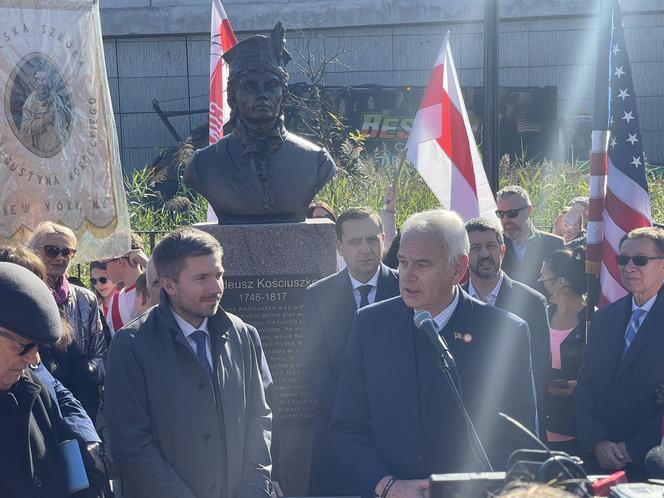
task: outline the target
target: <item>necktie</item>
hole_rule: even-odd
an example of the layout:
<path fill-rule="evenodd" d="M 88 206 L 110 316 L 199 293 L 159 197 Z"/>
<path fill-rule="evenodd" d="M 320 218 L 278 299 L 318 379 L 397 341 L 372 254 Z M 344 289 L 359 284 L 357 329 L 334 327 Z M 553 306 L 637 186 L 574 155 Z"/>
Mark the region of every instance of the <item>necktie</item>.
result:
<path fill-rule="evenodd" d="M 368 284 L 366 285 L 359 286 L 358 289 L 361 298 L 359 307 L 361 308 L 368 305 L 369 304 L 368 297 L 373 287 L 373 286 Z"/>
<path fill-rule="evenodd" d="M 625 342 L 623 356 L 625 355 L 634 339 L 645 315 L 646 311 L 640 308 L 635 308 L 632 312 L 630 320 L 627 328 L 625 334 Z"/>
<path fill-rule="evenodd" d="M 201 330 L 195 330 L 190 336 L 194 341 L 196 345 L 195 352 L 197 357 L 199 361 L 204 367 L 208 373 L 210 379 L 214 381 L 214 373 L 212 368 L 208 360 L 206 350 L 206 345 L 207 335 L 205 331 Z"/>

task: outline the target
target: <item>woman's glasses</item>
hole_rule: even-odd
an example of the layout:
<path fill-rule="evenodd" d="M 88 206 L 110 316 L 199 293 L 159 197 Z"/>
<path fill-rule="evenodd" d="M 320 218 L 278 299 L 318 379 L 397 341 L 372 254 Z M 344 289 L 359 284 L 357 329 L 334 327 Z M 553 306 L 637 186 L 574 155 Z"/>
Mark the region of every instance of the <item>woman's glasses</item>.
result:
<path fill-rule="evenodd" d="M 43 248 L 44 253 L 47 257 L 52 259 L 57 257 L 61 254 L 63 258 L 67 259 L 71 256 L 72 258 L 76 253 L 76 249 L 72 248 L 60 248 L 56 246 L 52 245 L 44 245 Z"/>
<path fill-rule="evenodd" d="M 106 277 L 101 277 L 97 278 L 91 277 L 90 280 L 93 286 L 97 285 L 97 283 L 105 284 L 108 282 L 108 278 Z"/>

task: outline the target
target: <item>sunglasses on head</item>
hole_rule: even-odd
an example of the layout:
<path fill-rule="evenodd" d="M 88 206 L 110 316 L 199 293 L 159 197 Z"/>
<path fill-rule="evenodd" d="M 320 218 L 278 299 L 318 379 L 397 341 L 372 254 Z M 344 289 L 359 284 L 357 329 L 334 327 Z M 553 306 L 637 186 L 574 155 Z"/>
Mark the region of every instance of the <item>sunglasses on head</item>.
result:
<path fill-rule="evenodd" d="M 635 266 L 642 267 L 646 266 L 650 260 L 664 259 L 664 256 L 655 257 L 651 257 L 639 255 L 630 257 L 631 256 L 623 255 L 616 255 L 616 261 L 619 266 L 624 266 L 628 264 L 631 259 Z"/>
<path fill-rule="evenodd" d="M 38 345 L 36 342 L 22 343 L 10 335 L 0 330 L 0 335 L 6 338 L 19 345 L 21 349 L 20 348 L 19 356 L 24 356 L 27 354 Z"/>
<path fill-rule="evenodd" d="M 108 278 L 106 277 L 99 277 L 98 279 L 93 277 L 91 277 L 90 280 L 93 286 L 97 284 L 98 283 L 105 284 L 108 282 Z"/>
<path fill-rule="evenodd" d="M 515 218 L 519 215 L 520 211 L 521 211 L 528 208 L 528 206 L 522 206 L 524 207 L 514 209 L 504 210 L 496 210 L 495 213 L 497 217 L 501 219 L 505 217 L 506 216 L 509 218 Z"/>
<path fill-rule="evenodd" d="M 47 257 L 52 258 L 56 258 L 61 254 L 63 258 L 67 258 L 72 257 L 76 254 L 76 249 L 70 248 L 60 248 L 56 246 L 52 245 L 44 245 L 43 247 L 44 253 Z"/>

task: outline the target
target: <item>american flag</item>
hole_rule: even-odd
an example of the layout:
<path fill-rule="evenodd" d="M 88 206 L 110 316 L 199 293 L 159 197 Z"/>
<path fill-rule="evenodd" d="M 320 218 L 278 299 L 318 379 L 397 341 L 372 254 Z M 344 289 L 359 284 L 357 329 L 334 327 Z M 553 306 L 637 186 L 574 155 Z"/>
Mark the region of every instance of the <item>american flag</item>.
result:
<path fill-rule="evenodd" d="M 209 121 L 209 144 L 213 144 L 223 137 L 223 125 L 230 119 L 230 111 L 227 100 L 228 65 L 221 56 L 238 42 L 220 0 L 212 0 L 211 31 L 210 76 Z M 217 222 L 218 220 L 213 210 L 208 205 L 207 221 Z"/>
<path fill-rule="evenodd" d="M 412 126 L 406 146 L 409 159 L 442 205 L 446 208 L 455 211 L 465 220 L 479 216 L 497 220 L 495 213 L 496 205 L 471 128 L 458 79 L 447 32 L 437 58 L 427 87 Z"/>
<path fill-rule="evenodd" d="M 624 235 L 635 228 L 651 226 L 651 210 L 640 127 L 631 69 L 628 56 L 619 4 L 618 0 L 611 0 L 610 30 L 609 43 L 605 44 L 603 57 L 608 57 L 608 66 L 605 60 L 598 60 L 597 71 L 605 71 L 604 78 L 609 87 L 608 98 L 604 101 L 608 106 L 608 129 L 595 129 L 592 134 L 589 221 L 587 235 L 588 250 L 587 254 L 588 270 L 599 275 L 601 290 L 599 305 L 613 302 L 625 295 L 615 257 L 619 252 L 619 242 Z M 605 98 L 600 91 L 596 88 L 596 98 Z"/>

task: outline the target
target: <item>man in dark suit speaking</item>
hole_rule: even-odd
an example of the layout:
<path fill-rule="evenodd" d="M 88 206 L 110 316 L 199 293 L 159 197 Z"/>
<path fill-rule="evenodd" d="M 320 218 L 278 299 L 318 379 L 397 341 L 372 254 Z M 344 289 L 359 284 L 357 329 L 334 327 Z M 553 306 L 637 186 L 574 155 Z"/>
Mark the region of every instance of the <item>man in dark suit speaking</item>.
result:
<path fill-rule="evenodd" d="M 442 209 L 412 215 L 403 226 L 399 252 L 400 296 L 361 309 L 356 316 L 345 352 L 342 374 L 331 426 L 334 447 L 351 488 L 367 497 L 376 495 L 384 498 L 421 497 L 428 484 L 427 478 L 432 473 L 479 470 L 479 460 L 470 452 L 466 427 L 449 387 L 437 367 L 437 357 L 426 335 L 415 327 L 413 320 L 414 310 L 429 311 L 455 359 L 465 403 L 495 469 L 504 467 L 508 454 L 519 446 L 518 437 L 498 418 L 498 412 L 505 412 L 532 429 L 536 428 L 533 378 L 529 357 L 528 325 L 520 319 L 469 297 L 458 285 L 467 268 L 469 244 L 463 221 L 454 213 Z"/>
<path fill-rule="evenodd" d="M 350 208 L 340 215 L 336 223 L 337 246 L 347 265 L 345 269 L 315 283 L 307 289 L 304 308 L 305 332 L 303 345 L 304 376 L 317 401 L 315 429 L 311 465 L 309 494 L 313 496 L 341 496 L 347 493 L 329 440 L 329 426 L 341 372 L 343 354 L 354 316 L 358 308 L 398 295 L 399 290 L 397 273 L 380 262 L 383 251 L 383 228 L 379 215 L 369 208 Z"/>
<path fill-rule="evenodd" d="M 601 469 L 612 470 L 625 469 L 631 482 L 645 478 L 645 458 L 648 451 L 660 442 L 662 425 L 662 405 L 657 401 L 659 388 L 664 382 L 664 291 L 661 286 L 664 279 L 664 230 L 657 228 L 639 228 L 628 233 L 621 242 L 615 268 L 609 270 L 619 272 L 622 284 L 629 294 L 601 309 L 593 318 L 589 333 L 589 339 L 576 390 L 577 424 L 580 438 L 585 450 L 593 453 L 595 458 L 586 459 L 590 471 L 597 472 L 593 465 L 598 463 Z"/>

